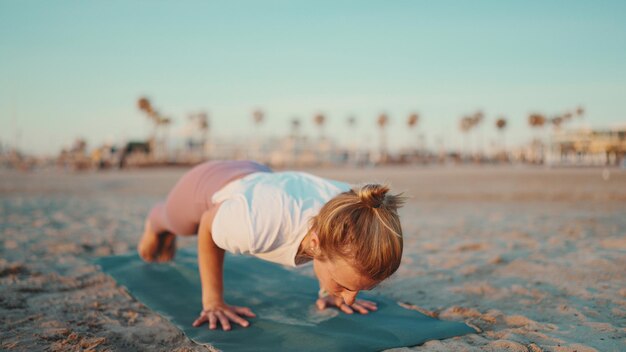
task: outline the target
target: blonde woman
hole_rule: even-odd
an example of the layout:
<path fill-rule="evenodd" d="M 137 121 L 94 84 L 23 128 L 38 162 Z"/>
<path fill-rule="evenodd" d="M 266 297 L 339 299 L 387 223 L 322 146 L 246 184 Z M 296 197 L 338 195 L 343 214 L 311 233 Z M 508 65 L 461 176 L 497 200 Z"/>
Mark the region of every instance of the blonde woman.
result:
<path fill-rule="evenodd" d="M 359 291 L 371 289 L 395 272 L 400 264 L 403 246 L 401 226 L 397 210 L 405 200 L 399 195 L 391 195 L 386 185 L 372 184 L 354 188 L 344 183 L 319 177 L 303 172 L 273 172 L 265 166 L 249 161 L 212 161 L 197 166 L 184 175 L 170 192 L 166 201 L 155 205 L 146 219 L 144 234 L 138 246 L 139 255 L 147 262 L 164 262 L 172 259 L 175 253 L 175 236 L 198 234 L 198 261 L 202 287 L 202 312 L 192 325 L 197 326 L 207 323 L 210 329 L 231 330 L 231 322 L 246 327 L 250 324 L 245 318 L 256 317 L 249 308 L 228 305 L 224 297 L 222 276 L 225 250 L 236 254 L 252 255 L 264 260 L 293 267 L 312 261 L 315 273 L 320 283 L 320 292 L 316 304 L 319 309 L 335 307 L 348 314 L 356 312 L 364 314 L 377 309 L 375 302 L 355 299 Z"/>

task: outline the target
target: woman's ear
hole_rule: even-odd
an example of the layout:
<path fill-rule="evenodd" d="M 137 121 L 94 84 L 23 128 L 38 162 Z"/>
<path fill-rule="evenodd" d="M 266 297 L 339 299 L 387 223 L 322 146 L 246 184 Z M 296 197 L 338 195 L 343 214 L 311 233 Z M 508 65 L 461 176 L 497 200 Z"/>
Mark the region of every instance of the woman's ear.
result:
<path fill-rule="evenodd" d="M 318 236 L 316 232 L 313 232 L 310 239 L 309 244 L 309 248 L 310 252 L 314 257 L 318 257 L 321 254 L 319 237 Z"/>

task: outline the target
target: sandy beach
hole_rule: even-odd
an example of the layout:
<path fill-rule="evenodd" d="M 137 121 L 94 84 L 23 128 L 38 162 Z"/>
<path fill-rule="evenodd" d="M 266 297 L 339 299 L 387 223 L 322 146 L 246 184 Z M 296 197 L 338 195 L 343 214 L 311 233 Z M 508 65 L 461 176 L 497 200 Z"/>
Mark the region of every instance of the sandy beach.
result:
<path fill-rule="evenodd" d="M 398 272 L 375 291 L 435 317 L 470 323 L 482 332 L 408 348 L 415 351 L 626 351 L 626 171 L 615 169 L 550 169 L 542 167 L 408 167 L 361 169 L 343 168 L 307 170 L 316 174 L 353 183 L 369 181 L 390 182 L 394 191 L 406 193 L 411 199 L 401 211 L 405 240 L 404 261 Z M 0 171 L 0 349 L 12 351 L 48 350 L 52 351 L 91 350 L 207 351 L 208 347 L 196 345 L 169 322 L 144 306 L 91 263 L 96 257 L 133 251 L 141 232 L 144 216 L 154 202 L 163 198 L 185 169 L 161 169 L 121 172 L 85 173 Z M 187 238 L 178 245 L 195 247 L 195 238 Z M 301 271 L 310 275 L 309 267 Z"/>

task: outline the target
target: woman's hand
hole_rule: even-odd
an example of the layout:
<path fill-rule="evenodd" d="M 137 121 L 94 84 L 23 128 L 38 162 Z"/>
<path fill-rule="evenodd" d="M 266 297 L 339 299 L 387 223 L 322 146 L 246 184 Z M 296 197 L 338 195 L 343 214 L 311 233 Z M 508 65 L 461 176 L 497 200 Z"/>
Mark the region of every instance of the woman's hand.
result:
<path fill-rule="evenodd" d="M 199 317 L 194 321 L 193 326 L 198 327 L 207 322 L 209 323 L 209 329 L 217 329 L 217 322 L 221 325 L 223 330 L 227 331 L 231 329 L 231 322 L 237 323 L 243 327 L 249 327 L 249 322 L 240 316 L 253 317 L 257 317 L 250 309 L 246 307 L 230 306 L 223 302 L 215 304 L 207 305 L 201 312 Z"/>
<path fill-rule="evenodd" d="M 371 311 L 377 311 L 377 306 L 375 302 L 364 300 L 357 300 L 351 305 L 346 304 L 342 298 L 329 295 L 327 296 L 318 298 L 316 302 L 318 309 L 323 310 L 329 307 L 335 307 L 347 314 L 351 314 L 355 311 L 361 314 L 367 314 Z"/>

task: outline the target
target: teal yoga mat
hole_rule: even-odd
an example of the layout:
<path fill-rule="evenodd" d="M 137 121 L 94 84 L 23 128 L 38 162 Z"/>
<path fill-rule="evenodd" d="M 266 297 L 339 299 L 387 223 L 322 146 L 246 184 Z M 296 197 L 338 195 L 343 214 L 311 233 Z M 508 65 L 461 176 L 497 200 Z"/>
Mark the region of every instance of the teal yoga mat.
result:
<path fill-rule="evenodd" d="M 257 318 L 250 319 L 251 325 L 246 329 L 233 324 L 233 331 L 208 330 L 206 325 L 196 328 L 191 326 L 201 309 L 201 289 L 196 258 L 195 249 L 183 249 L 178 251 L 175 261 L 165 264 L 146 264 L 135 254 L 98 258 L 97 263 L 120 284 L 126 287 L 133 296 L 180 328 L 190 338 L 198 344 L 209 344 L 226 351 L 375 351 L 397 347 L 418 345 L 433 339 L 442 339 L 475 332 L 472 328 L 462 323 L 437 320 L 412 310 L 404 309 L 391 300 L 377 295 L 359 295 L 365 299 L 370 299 L 378 303 L 378 311 L 365 315 L 356 314 L 348 315 L 333 309 L 318 311 L 314 304 L 319 286 L 316 280 L 280 266 L 245 256 L 227 256 L 224 275 L 226 300 L 230 304 L 250 307 L 257 314 Z"/>

